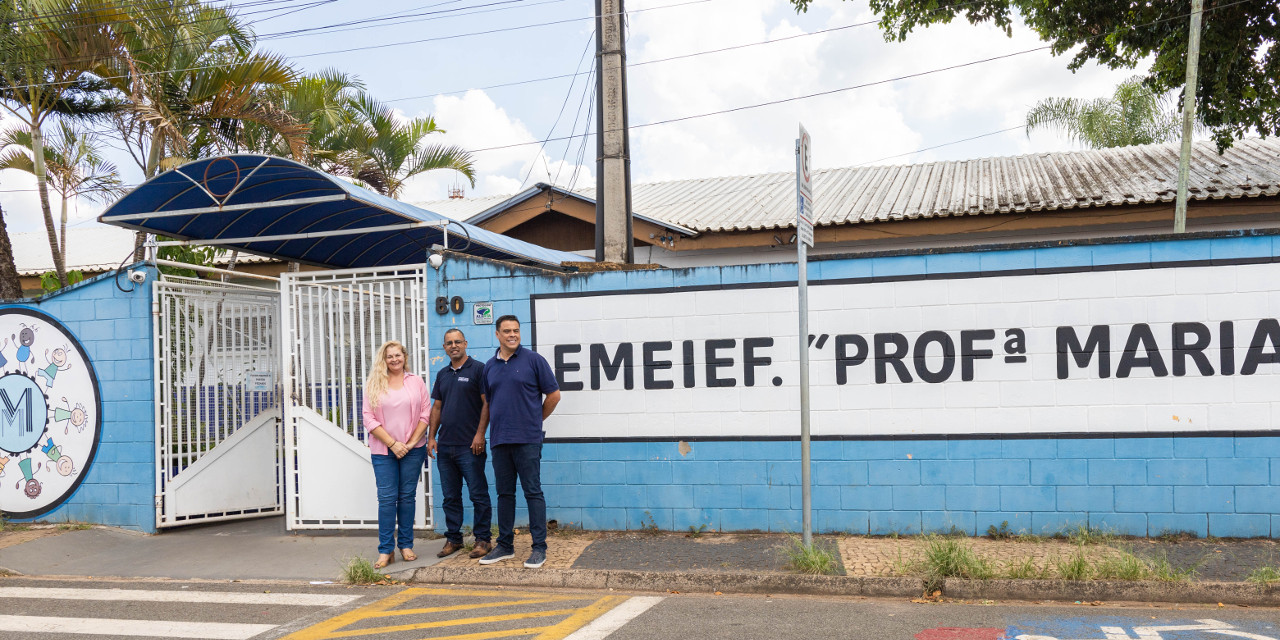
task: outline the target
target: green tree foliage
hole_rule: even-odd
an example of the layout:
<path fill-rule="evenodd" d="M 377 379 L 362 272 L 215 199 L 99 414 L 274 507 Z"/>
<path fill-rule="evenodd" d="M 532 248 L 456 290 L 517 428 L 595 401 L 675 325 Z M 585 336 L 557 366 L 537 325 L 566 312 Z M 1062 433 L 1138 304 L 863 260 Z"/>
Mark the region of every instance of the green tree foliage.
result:
<path fill-rule="evenodd" d="M 1180 88 L 1184 85 L 1190 0 L 1157 0 L 1149 3 L 1122 0 L 869 0 L 870 8 L 881 18 L 880 25 L 888 40 L 904 40 L 915 28 L 950 22 L 960 15 L 973 24 L 991 22 L 1010 35 L 1017 17 L 1049 44 L 1054 55 L 1071 53 L 1069 68 L 1075 71 L 1091 60 L 1114 69 L 1133 68 L 1151 58 L 1153 62 L 1145 77 L 1146 86 L 1159 95 Z M 1205 8 L 1196 96 L 1199 119 L 1211 131 L 1221 150 L 1253 130 L 1264 136 L 1280 134 L 1280 32 L 1280 4 L 1272 0 L 1208 0 Z M 790 0 L 797 10 L 805 11 L 812 0 Z"/>
<path fill-rule="evenodd" d="M 48 183 L 61 197 L 60 249 L 65 257 L 67 249 L 68 202 L 73 198 L 82 196 L 94 201 L 107 202 L 124 194 L 125 190 L 115 165 L 104 158 L 97 135 L 64 120 L 57 123 L 57 131 L 47 142 L 44 151 Z M 5 151 L 0 156 L 0 170 L 13 169 L 34 174 L 35 168 L 30 131 L 21 129 L 10 129 L 0 134 L 0 148 Z"/>
<path fill-rule="evenodd" d="M 1071 141 L 1094 149 L 1175 141 L 1181 137 L 1181 118 L 1168 97 L 1150 90 L 1139 77 L 1133 77 L 1118 85 L 1111 97 L 1088 100 L 1055 97 L 1041 100 L 1026 115 L 1026 129 L 1028 136 L 1033 129 L 1050 129 L 1066 135 Z"/>

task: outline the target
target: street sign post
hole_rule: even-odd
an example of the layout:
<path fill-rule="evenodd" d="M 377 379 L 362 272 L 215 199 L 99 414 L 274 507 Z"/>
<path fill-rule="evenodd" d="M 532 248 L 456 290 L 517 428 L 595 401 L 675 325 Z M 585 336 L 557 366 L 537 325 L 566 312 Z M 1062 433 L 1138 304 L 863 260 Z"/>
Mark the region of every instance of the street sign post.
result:
<path fill-rule="evenodd" d="M 810 456 L 810 410 L 809 387 L 807 265 L 807 248 L 813 245 L 813 192 L 809 134 L 801 123 L 796 144 L 797 232 L 799 333 L 798 339 L 800 374 L 801 448 L 802 518 L 802 542 L 807 547 L 812 544 L 812 526 Z"/>

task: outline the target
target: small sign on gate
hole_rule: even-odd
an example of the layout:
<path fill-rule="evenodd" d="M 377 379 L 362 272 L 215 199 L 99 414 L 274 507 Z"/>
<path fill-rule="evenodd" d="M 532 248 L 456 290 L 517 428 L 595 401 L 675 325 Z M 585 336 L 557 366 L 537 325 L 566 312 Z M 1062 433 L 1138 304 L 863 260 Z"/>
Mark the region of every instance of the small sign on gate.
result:
<path fill-rule="evenodd" d="M 274 380 L 271 372 L 250 371 L 247 375 L 246 387 L 249 392 L 269 392 L 274 391 Z"/>

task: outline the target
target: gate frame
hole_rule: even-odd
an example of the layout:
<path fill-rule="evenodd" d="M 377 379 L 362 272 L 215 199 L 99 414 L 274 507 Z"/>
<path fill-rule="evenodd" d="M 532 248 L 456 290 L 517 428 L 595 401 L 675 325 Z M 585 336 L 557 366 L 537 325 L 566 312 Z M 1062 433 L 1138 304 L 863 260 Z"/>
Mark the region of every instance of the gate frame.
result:
<path fill-rule="evenodd" d="M 282 480 L 284 471 L 280 435 L 282 426 L 281 415 L 284 400 L 280 380 L 276 380 L 276 406 L 250 418 L 173 476 L 174 480 L 183 472 L 214 451 L 216 447 L 232 437 L 267 412 L 274 412 L 276 455 L 274 478 L 275 506 L 270 508 L 235 509 L 182 516 L 171 513 L 166 517 L 166 498 L 171 497 L 172 480 L 166 479 L 165 450 L 174 439 L 165 431 L 174 427 L 164 416 L 171 404 L 168 394 L 175 384 L 163 370 L 166 365 L 164 337 L 167 333 L 159 324 L 166 321 L 162 299 L 166 293 L 199 292 L 214 295 L 233 295 L 239 292 L 249 292 L 256 296 L 273 297 L 279 309 L 280 290 L 226 282 L 201 280 L 194 278 L 161 274 L 152 288 L 153 352 L 153 378 L 155 439 L 154 492 L 155 525 L 158 530 L 187 525 L 268 517 L 284 513 Z M 283 351 L 278 325 L 272 337 L 277 349 Z M 272 361 L 270 353 L 266 361 Z"/>
<path fill-rule="evenodd" d="M 414 280 L 415 298 L 409 306 L 412 314 L 411 324 L 416 326 L 417 340 L 408 346 L 411 358 L 416 360 L 421 371 L 429 371 L 429 323 L 426 306 L 427 280 L 427 263 L 390 266 L 282 273 L 280 283 L 282 424 L 283 468 L 282 487 L 286 530 L 377 530 L 377 521 L 357 519 L 340 519 L 324 520 L 317 523 L 304 523 L 299 519 L 297 499 L 301 492 L 299 485 L 298 417 L 296 412 L 300 407 L 314 412 L 314 408 L 303 404 L 298 394 L 298 376 L 295 372 L 298 356 L 298 327 L 295 323 L 294 291 L 300 280 L 306 279 L 322 285 L 329 279 L 328 286 L 340 287 L 358 276 L 372 276 L 376 278 L 378 274 L 406 274 Z M 425 507 L 415 514 L 415 530 L 434 530 L 432 479 L 433 471 L 432 458 L 427 456 L 420 480 Z M 366 442 L 343 430 L 345 434 L 367 446 Z M 371 485 L 370 493 L 373 500 L 374 489 Z"/>

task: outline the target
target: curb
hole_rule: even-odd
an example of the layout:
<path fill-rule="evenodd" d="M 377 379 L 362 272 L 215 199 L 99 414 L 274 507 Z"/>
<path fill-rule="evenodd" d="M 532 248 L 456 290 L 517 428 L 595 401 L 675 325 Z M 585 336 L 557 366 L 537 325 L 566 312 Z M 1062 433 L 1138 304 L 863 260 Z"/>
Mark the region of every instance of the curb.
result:
<path fill-rule="evenodd" d="M 430 566 L 388 574 L 394 579 L 417 584 L 461 584 L 667 592 L 849 596 L 918 598 L 924 591 L 923 579 L 916 577 L 833 576 L 789 574 L 664 572 L 619 570 L 575 570 Z M 978 580 L 946 579 L 941 587 L 944 597 L 971 600 L 1027 600 L 1116 601 L 1213 604 L 1217 603 L 1262 606 L 1280 606 L 1280 587 L 1260 587 L 1245 583 L 1199 582 L 1018 580 L 1008 579 Z"/>

